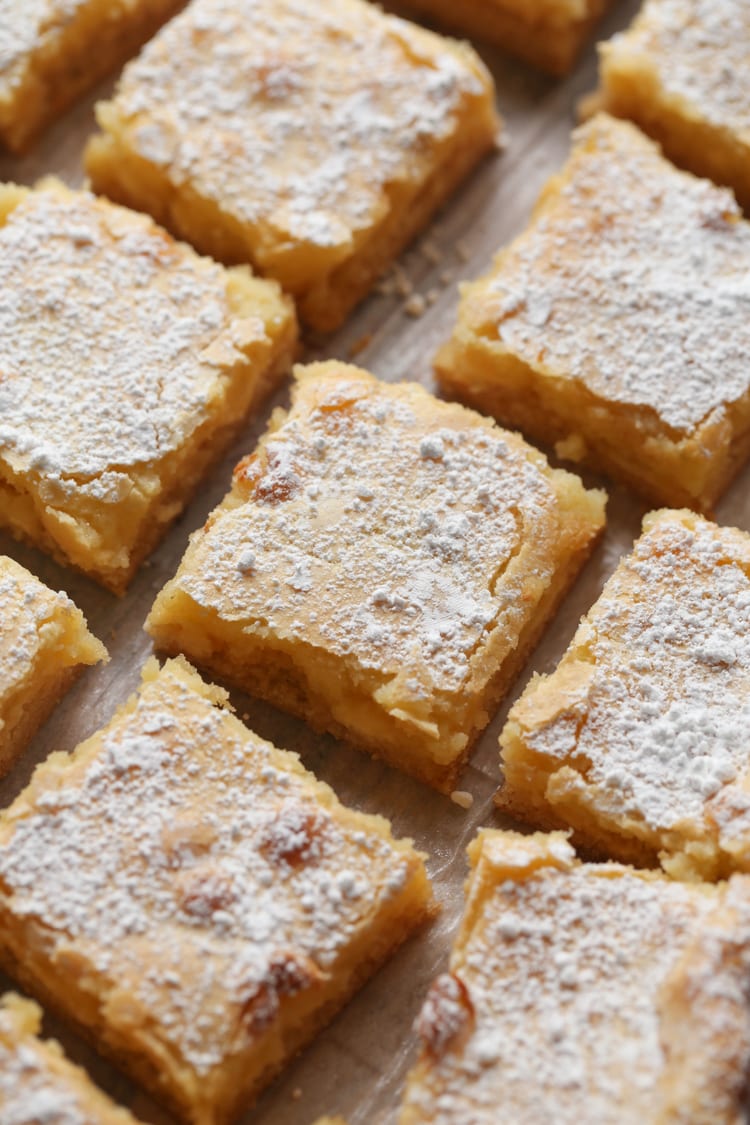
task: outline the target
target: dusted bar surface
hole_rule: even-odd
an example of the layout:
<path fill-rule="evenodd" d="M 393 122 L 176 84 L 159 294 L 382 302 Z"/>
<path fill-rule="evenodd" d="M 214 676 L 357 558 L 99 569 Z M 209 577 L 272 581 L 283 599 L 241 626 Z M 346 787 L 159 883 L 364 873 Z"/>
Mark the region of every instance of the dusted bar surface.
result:
<path fill-rule="evenodd" d="M 302 319 L 318 330 L 334 330 L 495 141 L 499 125 L 490 74 L 472 49 L 385 14 L 363 0 L 194 0 L 124 72 L 113 99 L 97 107 L 103 134 L 89 142 L 85 165 L 96 190 L 145 211 L 205 253 L 225 262 L 250 262 L 259 273 L 276 279 L 294 296 Z"/>

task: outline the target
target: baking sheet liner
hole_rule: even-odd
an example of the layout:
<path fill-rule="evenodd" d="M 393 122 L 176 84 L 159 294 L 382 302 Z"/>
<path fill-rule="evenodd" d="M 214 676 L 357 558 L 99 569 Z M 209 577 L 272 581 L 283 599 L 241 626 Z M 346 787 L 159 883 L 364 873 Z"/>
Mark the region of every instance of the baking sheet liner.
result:
<path fill-rule="evenodd" d="M 500 778 L 497 740 L 507 711 L 533 672 L 551 671 L 621 555 L 631 547 L 647 507 L 626 491 L 587 474 L 586 484 L 605 484 L 610 493 L 607 533 L 480 742 L 459 784 L 475 798 L 468 812 L 422 785 L 329 738 L 314 734 L 301 722 L 234 691 L 231 698 L 238 711 L 260 735 L 300 754 L 302 761 L 354 808 L 389 816 L 397 835 L 411 837 L 429 856 L 428 866 L 442 910 L 436 921 L 407 943 L 303 1054 L 297 1057 L 242 1120 L 245 1125 L 310 1125 L 320 1113 L 344 1114 L 351 1125 L 381 1125 L 395 1120 L 404 1078 L 414 1058 L 413 1022 L 432 978 L 445 968 L 462 909 L 467 846 L 479 826 L 509 826 L 513 823 L 493 810 L 492 798 Z M 417 293 L 434 300 L 420 318 L 407 315 L 403 297 L 376 294 L 361 307 L 338 334 L 306 344 L 305 360 L 335 357 L 355 361 L 385 380 L 415 379 L 434 389 L 430 360 L 453 326 L 457 304 L 456 282 L 483 274 L 495 252 L 523 228 L 542 184 L 566 159 L 578 99 L 596 85 L 596 59 L 593 45 L 574 74 L 563 83 L 550 80 L 492 50 L 479 48 L 497 80 L 499 108 L 507 124 L 505 150 L 487 159 L 399 264 Z M 70 750 L 105 723 L 140 682 L 140 670 L 153 649 L 142 627 L 157 591 L 174 574 L 190 534 L 226 493 L 234 463 L 252 449 L 272 409 L 288 400 L 285 387 L 250 422 L 133 583 L 126 597 L 120 600 L 0 532 L 0 553 L 11 555 L 54 588 L 66 590 L 84 612 L 92 629 L 110 649 L 110 664 L 87 671 L 57 709 L 9 776 L 0 785 L 0 804 L 6 806 L 27 783 L 35 765 L 54 750 Z M 94 125 L 93 104 L 113 88 L 109 81 L 71 111 L 24 160 L 0 156 L 0 179 L 29 184 L 52 172 L 74 187 L 83 183 L 81 154 Z M 55 1019 L 44 1025 L 107 1091 L 147 1122 L 167 1125 L 172 1119 Z M 750 469 L 738 478 L 716 510 L 717 521 L 750 530 Z M 602 38 L 627 25 L 638 7 L 636 0 L 624 0 L 601 27 Z M 2 990 L 11 984 L 0 976 Z"/>

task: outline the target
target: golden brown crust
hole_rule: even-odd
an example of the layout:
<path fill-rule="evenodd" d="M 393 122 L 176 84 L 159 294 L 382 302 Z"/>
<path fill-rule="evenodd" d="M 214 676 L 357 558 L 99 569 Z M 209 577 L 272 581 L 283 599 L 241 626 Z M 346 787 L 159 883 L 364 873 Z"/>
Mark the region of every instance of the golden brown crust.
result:
<path fill-rule="evenodd" d="M 661 145 L 667 156 L 682 167 L 732 188 L 744 210 L 750 209 L 750 102 L 746 79 L 750 56 L 750 12 L 742 0 L 648 0 L 629 29 L 600 45 L 601 73 L 600 105 L 610 113 L 633 120 Z"/>
<path fill-rule="evenodd" d="M 42 1013 L 38 1005 L 9 992 L 0 999 L 0 1118 L 15 1125 L 38 1125 L 42 1122 L 60 1121 L 67 1125 L 137 1125 L 136 1120 L 128 1111 L 115 1105 L 93 1085 L 85 1071 L 69 1062 L 56 1042 L 39 1038 Z"/>
<path fill-rule="evenodd" d="M 185 0 L 34 0 L 21 4 L 11 1 L 3 4 L 0 20 L 0 142 L 16 153 L 23 153 L 43 129 L 59 116 L 77 98 L 133 55 L 181 5 Z"/>
<path fill-rule="evenodd" d="M 72 756 L 52 755 L 36 772 L 29 787 L 0 818 L 0 958 L 7 969 L 191 1125 L 224 1125 L 340 1007 L 365 978 L 435 909 L 422 858 L 407 841 L 394 841 L 387 821 L 348 810 L 291 755 L 257 738 L 223 708 L 227 693 L 206 684 L 180 659 L 159 670 L 154 660 L 145 667 L 143 688 L 104 730 L 78 747 Z"/>
<path fill-rule="evenodd" d="M 303 11 L 288 0 L 199 0 L 169 25 L 125 72 L 114 99 L 98 108 L 103 134 L 90 142 L 85 162 L 94 186 L 116 199 L 152 213 L 158 221 L 219 261 L 251 263 L 262 274 L 277 279 L 298 301 L 302 317 L 314 327 L 327 330 L 340 323 L 386 265 L 426 221 L 471 167 L 493 146 L 498 127 L 491 78 L 474 51 L 384 14 L 361 0 L 325 0 Z M 290 131 L 291 120 L 305 125 Z"/>
<path fill-rule="evenodd" d="M 542 456 L 513 435 L 459 406 L 437 402 L 416 384 L 385 385 L 360 369 L 333 361 L 300 369 L 289 416 L 277 418 L 256 452 L 238 465 L 231 493 L 194 537 L 176 578 L 160 593 L 146 625 L 162 649 L 188 652 L 194 661 L 305 718 L 314 726 L 339 734 L 449 792 L 460 765 L 586 557 L 604 524 L 602 494 L 585 491 L 577 477 L 551 470 Z"/>
<path fill-rule="evenodd" d="M 594 31 L 596 25 L 610 4 L 612 0 L 572 0 L 537 0 L 533 2 L 513 0 L 464 0 L 458 7 L 454 0 L 406 0 L 406 8 L 437 20 L 448 30 L 460 34 L 474 36 L 494 44 L 555 76 L 563 76 L 572 70 L 581 51 Z"/>
<path fill-rule="evenodd" d="M 420 1055 L 407 1084 L 400 1125 L 496 1125 L 499 1104 L 506 1120 L 522 1125 L 553 1119 L 563 1125 L 589 1119 L 605 1125 L 675 1125 L 679 1122 L 734 1125 L 741 1121 L 750 1050 L 748 954 L 750 950 L 750 880 L 740 875 L 720 887 L 680 884 L 657 874 L 611 864 L 579 864 L 562 834 L 528 836 L 484 830 L 469 847 L 472 866 L 463 921 L 451 955 L 450 972 L 437 979 L 427 998 L 419 1021 Z"/>
<path fill-rule="evenodd" d="M 33 191 L 11 187 L 0 190 L 0 276 L 6 298 L 0 311 L 0 353 L 5 377 L 0 388 L 0 520 L 13 533 L 90 575 L 118 594 L 123 592 L 138 566 L 184 506 L 210 464 L 219 456 L 258 398 L 289 366 L 297 339 L 293 307 L 274 284 L 253 278 L 245 267 L 226 270 L 177 243 L 145 217 L 48 180 Z"/>
<path fill-rule="evenodd" d="M 744 359 L 746 262 L 750 260 L 750 230 L 729 193 L 674 169 L 635 127 L 602 114 L 579 130 L 568 166 L 544 188 L 528 230 L 498 256 L 490 275 L 465 287 L 455 334 L 436 356 L 436 370 L 444 390 L 557 449 L 558 455 L 604 469 L 659 503 L 709 510 L 750 453 L 750 384 Z"/>
<path fill-rule="evenodd" d="M 58 701 L 84 667 L 107 659 L 106 648 L 89 632 L 82 613 L 65 594 L 53 592 L 26 570 L 9 558 L 0 555 L 0 777 L 10 769 L 31 737 L 52 711 Z"/>
<path fill-rule="evenodd" d="M 750 770 L 745 732 L 750 698 L 750 655 L 746 646 L 750 600 L 750 538 L 742 532 L 713 525 L 688 512 L 665 511 L 646 517 L 644 532 L 631 555 L 624 559 L 581 625 L 556 671 L 533 680 L 511 711 L 501 738 L 505 782 L 497 798 L 499 806 L 528 822 L 544 827 L 570 825 L 587 848 L 629 862 L 652 865 L 659 856 L 669 871 L 682 877 L 718 878 L 734 870 L 750 870 L 747 821 Z"/>

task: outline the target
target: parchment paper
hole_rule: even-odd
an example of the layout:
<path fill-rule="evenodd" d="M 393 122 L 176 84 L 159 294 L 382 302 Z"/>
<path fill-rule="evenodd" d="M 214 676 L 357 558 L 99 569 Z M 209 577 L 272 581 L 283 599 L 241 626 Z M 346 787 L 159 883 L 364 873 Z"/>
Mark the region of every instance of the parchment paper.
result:
<path fill-rule="evenodd" d="M 631 547 L 646 507 L 628 492 L 588 475 L 587 482 L 610 488 L 609 523 L 605 537 L 475 751 L 459 785 L 473 794 L 474 806 L 466 812 L 446 798 L 330 738 L 313 735 L 304 724 L 235 692 L 231 698 L 259 734 L 293 751 L 351 807 L 389 816 L 398 835 L 408 835 L 430 856 L 428 865 L 442 909 L 437 921 L 409 942 L 243 1117 L 244 1125 L 308 1125 L 321 1113 L 342 1113 L 352 1125 L 372 1125 L 394 1121 L 404 1078 L 415 1054 L 412 1024 L 431 979 L 445 967 L 462 908 L 466 870 L 465 849 L 479 826 L 512 824 L 493 810 L 492 797 L 500 779 L 497 739 L 510 703 L 519 695 L 533 671 L 551 671 L 621 554 Z M 495 252 L 523 228 L 540 187 L 565 160 L 578 99 L 596 85 L 596 60 L 593 45 L 573 76 L 559 84 L 499 54 L 479 47 L 497 80 L 499 108 L 507 124 L 507 148 L 484 163 L 400 264 L 418 294 L 439 294 L 420 319 L 406 315 L 403 297 L 374 295 L 335 337 L 307 344 L 305 358 L 352 358 L 386 380 L 417 379 L 432 388 L 431 361 L 437 347 L 452 331 L 457 303 L 456 282 L 484 273 Z M 122 600 L 0 533 L 0 552 L 11 555 L 54 588 L 66 590 L 84 612 L 93 631 L 106 643 L 112 658 L 108 665 L 87 671 L 41 731 L 9 777 L 0 786 L 0 804 L 5 807 L 27 783 L 35 765 L 54 750 L 69 750 L 108 721 L 114 709 L 136 689 L 152 644 L 141 628 L 157 591 L 175 571 L 190 534 L 227 491 L 233 464 L 253 447 L 273 407 L 287 400 L 283 390 L 253 419 L 132 585 Z M 0 178 L 29 184 L 53 172 L 75 187 L 83 182 L 81 156 L 86 137 L 94 130 L 93 103 L 112 89 L 107 82 L 47 134 L 27 159 L 0 158 Z M 142 1093 L 55 1020 L 44 1025 L 103 1087 L 147 1122 L 168 1123 L 169 1119 Z M 743 473 L 717 508 L 716 519 L 750 530 L 749 471 Z M 636 0 L 622 0 L 601 28 L 602 39 L 629 22 L 638 6 Z"/>

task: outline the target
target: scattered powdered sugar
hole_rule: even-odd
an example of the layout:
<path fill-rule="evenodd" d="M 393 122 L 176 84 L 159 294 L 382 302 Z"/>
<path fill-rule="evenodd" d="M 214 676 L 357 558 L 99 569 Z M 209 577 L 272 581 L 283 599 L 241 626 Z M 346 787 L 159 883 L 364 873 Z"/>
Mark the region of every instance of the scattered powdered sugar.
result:
<path fill-rule="evenodd" d="M 263 238 L 254 233 L 257 261 L 289 239 L 329 249 L 337 258 L 352 252 L 352 237 L 372 226 L 388 205 L 389 185 L 424 174 L 435 147 L 454 132 L 469 100 L 481 94 L 485 85 L 480 70 L 439 39 L 356 0 L 194 0 L 183 14 L 172 21 L 125 70 L 113 106 L 126 131 L 128 146 L 164 171 L 174 185 L 188 184 L 202 196 L 219 204 L 223 212 L 262 228 Z"/>
<path fill-rule="evenodd" d="M 532 367 L 581 382 L 603 400 L 651 408 L 667 426 L 682 432 L 692 432 L 702 421 L 748 392 L 750 383 L 747 355 L 750 348 L 750 224 L 738 221 L 740 212 L 730 192 L 677 171 L 660 156 L 656 147 L 629 124 L 600 116 L 580 130 L 563 187 L 549 199 L 530 227 L 502 256 L 500 267 L 481 285 L 481 317 L 492 322 L 502 344 Z"/>
<path fill-rule="evenodd" d="M 647 0 L 632 28 L 615 36 L 607 47 L 607 54 L 618 65 L 632 56 L 647 60 L 655 70 L 665 95 L 685 101 L 697 117 L 721 129 L 737 132 L 745 144 L 750 143 L 750 90 L 747 77 L 750 66 L 750 7 L 746 0 Z"/>
<path fill-rule="evenodd" d="M 415 385 L 388 386 L 353 368 L 335 368 L 301 379 L 289 418 L 239 470 L 234 490 L 247 502 L 215 515 L 206 531 L 196 534 L 174 583 L 200 605 L 212 607 L 225 621 L 241 623 L 245 630 L 308 644 L 399 681 L 399 697 L 424 703 L 435 689 L 458 692 L 471 672 L 473 656 L 494 630 L 506 637 L 510 652 L 531 611 L 524 584 L 532 577 L 545 589 L 559 564 L 558 502 L 550 472 L 520 440 L 461 407 L 437 402 Z M 520 552 L 526 565 L 507 569 Z"/>
<path fill-rule="evenodd" d="M 0 1114 L 4 1125 L 91 1125 L 90 1107 L 84 1103 L 80 1091 L 76 1091 L 68 1080 L 50 1069 L 38 1052 L 23 1045 L 17 1046 L 6 1045 L 0 1032 Z"/>
<path fill-rule="evenodd" d="M 224 270 L 175 243 L 149 220 L 83 193 L 72 194 L 59 190 L 32 191 L 0 229 L 0 455 L 17 470 L 40 474 L 50 488 L 82 490 L 100 500 L 115 502 L 130 486 L 126 470 L 158 459 L 179 446 L 208 415 L 222 376 L 222 366 L 213 356 L 239 355 L 235 348 L 236 325 L 228 311 Z"/>
<path fill-rule="evenodd" d="M 65 980 L 67 964 L 86 965 L 86 975 L 104 995 L 102 1006 L 113 1027 L 147 1023 L 151 1033 L 203 1075 L 267 1030 L 285 999 L 335 974 L 339 957 L 355 937 L 360 938 L 392 896 L 400 892 L 417 865 L 414 852 L 398 852 L 363 815 L 343 822 L 335 806 L 321 803 L 308 776 L 295 772 L 296 760 L 263 742 L 195 691 L 195 681 L 173 661 L 143 689 L 134 710 L 116 719 L 102 734 L 96 753 L 65 766 L 58 761 L 33 779 L 31 796 L 24 794 L 6 816 L 0 847 L 1 906 L 32 932 L 43 927 L 45 947 Z"/>
<path fill-rule="evenodd" d="M 45 644 L 47 623 L 62 612 L 76 612 L 76 607 L 65 594 L 54 592 L 9 558 L 0 555 L 0 733 L 3 726 L 2 712 L 4 700 L 8 700 L 26 683 L 38 656 Z"/>
<path fill-rule="evenodd" d="M 0 1116 L 4 1125 L 91 1125 L 91 1106 L 85 1104 L 80 1091 L 76 1091 L 71 1081 L 52 1070 L 46 1063 L 44 1054 L 23 1043 L 6 1042 L 2 1026 L 3 1018 L 0 1014 Z"/>
<path fill-rule="evenodd" d="M 64 26 L 89 0 L 24 0 L 23 4 L 15 0 L 0 0 L 0 102 L 13 93 L 14 86 L 18 83 L 29 57 L 42 44 L 44 36 L 57 27 Z"/>
<path fill-rule="evenodd" d="M 30 1002 L 10 994 L 0 1005 L 0 1119 L 4 1125 L 120 1125 L 136 1125 L 130 1113 L 113 1104 L 90 1083 L 85 1074 L 60 1057 L 56 1044 L 47 1044 L 38 1038 L 40 1010 Z"/>
<path fill-rule="evenodd" d="M 578 866 L 563 872 L 546 867 L 520 881 L 507 880 L 486 891 L 472 906 L 472 927 L 452 957 L 452 976 L 464 998 L 463 1030 L 450 1009 L 452 1035 L 435 1038 L 430 1031 L 442 1027 L 442 1012 L 435 1011 L 423 1037 L 429 1068 L 423 1078 L 410 1082 L 405 1101 L 415 1121 L 439 1125 L 495 1125 L 500 1120 L 518 1125 L 536 1125 L 544 1121 L 575 1125 L 583 1119 L 605 1125 L 627 1125 L 656 1120 L 665 1057 L 659 1003 L 660 988 L 715 904 L 715 896 L 666 880 L 646 880 L 620 869 Z M 448 989 L 440 982 L 429 1004 L 439 1008 Z"/>
<path fill-rule="evenodd" d="M 549 721 L 533 724 L 534 691 L 554 692 L 559 673 L 537 684 L 527 696 L 531 725 L 523 739 L 553 764 L 572 764 L 595 790 L 594 808 L 603 815 L 642 817 L 647 831 L 669 830 L 689 821 L 705 833 L 714 797 L 750 773 L 750 540 L 740 532 L 719 528 L 702 519 L 666 513 L 656 518 L 609 581 L 601 597 L 575 637 L 562 669 L 580 660 L 581 688 L 575 701 L 559 710 Z"/>

